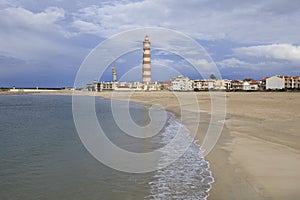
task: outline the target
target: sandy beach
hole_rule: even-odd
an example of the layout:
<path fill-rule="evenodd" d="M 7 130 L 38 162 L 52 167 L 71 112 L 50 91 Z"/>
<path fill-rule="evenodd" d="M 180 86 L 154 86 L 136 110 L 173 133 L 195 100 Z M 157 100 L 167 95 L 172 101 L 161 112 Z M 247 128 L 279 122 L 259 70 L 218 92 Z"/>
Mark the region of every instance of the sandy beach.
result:
<path fill-rule="evenodd" d="M 295 200 L 300 198 L 300 136 L 299 132 L 300 128 L 300 93 L 270 93 L 262 92 L 252 93 L 226 93 L 226 103 L 227 107 L 225 125 L 220 138 L 212 151 L 205 157 L 209 161 L 212 172 L 215 179 L 209 198 L 211 200 L 228 199 L 232 200 L 261 199 Z M 165 92 L 135 92 L 130 96 L 129 100 L 149 105 L 158 104 L 165 109 L 174 113 L 180 118 L 181 112 L 179 103 L 176 97 L 179 93 Z M 211 100 L 208 92 L 200 92 L 196 94 L 199 103 L 199 107 L 201 115 L 200 126 L 197 130 L 196 138 L 201 144 L 209 123 L 211 110 Z M 192 130 L 195 130 L 192 114 L 190 118 L 183 120 L 183 123 Z M 96 94 L 105 98 L 112 98 L 112 92 L 104 92 Z M 128 94 L 122 93 L 113 98 L 122 99 L 126 99 Z M 192 93 L 180 93 L 181 97 L 189 99 Z M 190 107 L 185 105 L 183 109 Z"/>
<path fill-rule="evenodd" d="M 300 136 L 299 132 L 300 128 L 300 93 L 282 92 L 275 93 L 271 92 L 256 92 L 252 93 L 242 92 L 223 93 L 226 100 L 226 116 L 224 126 L 220 137 L 213 149 L 206 157 L 209 162 L 215 181 L 212 186 L 209 198 L 211 200 L 247 200 L 272 199 L 277 200 L 298 200 L 300 196 Z M 174 113 L 191 131 L 196 133 L 196 138 L 201 146 L 211 118 L 211 97 L 209 92 L 186 92 L 176 93 L 164 91 L 164 92 L 121 92 L 115 93 L 111 92 L 91 93 L 81 92 L 77 94 L 84 95 L 94 95 L 106 98 L 113 98 L 123 100 L 128 100 L 148 105 L 158 105 L 164 109 Z M 51 94 L 61 95 L 64 94 L 71 95 L 73 91 L 62 91 Z M 198 105 L 189 102 L 195 94 Z M 195 120 L 198 113 L 201 116 L 199 121 Z M 184 99 L 181 103 L 177 98 Z M 184 113 L 185 118 L 181 118 Z"/>

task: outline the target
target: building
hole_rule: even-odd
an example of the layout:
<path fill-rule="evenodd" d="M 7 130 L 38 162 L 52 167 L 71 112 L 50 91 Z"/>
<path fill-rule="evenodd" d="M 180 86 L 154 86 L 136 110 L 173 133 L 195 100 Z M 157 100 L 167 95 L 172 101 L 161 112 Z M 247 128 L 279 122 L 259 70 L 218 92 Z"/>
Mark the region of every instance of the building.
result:
<path fill-rule="evenodd" d="M 244 81 L 238 80 L 232 80 L 231 83 L 231 90 L 237 91 L 238 90 L 243 90 L 244 87 L 243 82 Z"/>
<path fill-rule="evenodd" d="M 243 90 L 250 91 L 255 91 L 259 89 L 259 81 L 254 80 L 250 79 L 252 80 L 244 80 L 243 83 Z"/>
<path fill-rule="evenodd" d="M 194 80 L 193 83 L 193 88 L 199 90 L 211 90 L 215 88 L 215 80 Z"/>
<path fill-rule="evenodd" d="M 273 77 L 266 78 L 266 90 L 280 90 L 285 89 L 286 83 L 286 81 L 284 77 L 275 76 L 271 76 Z"/>
<path fill-rule="evenodd" d="M 103 82 L 99 83 L 98 80 L 94 80 L 92 84 L 87 84 L 86 89 L 89 91 L 96 92 L 100 92 L 104 90 L 115 90 L 118 84 L 117 79 L 117 71 L 115 67 L 113 68 L 112 69 L 112 80 L 114 81 L 108 82 Z"/>
<path fill-rule="evenodd" d="M 112 78 L 113 82 L 117 82 L 117 71 L 115 66 L 113 69 L 112 67 Z"/>
<path fill-rule="evenodd" d="M 131 88 L 134 90 L 142 90 L 143 86 L 143 84 L 139 82 L 131 82 Z"/>
<path fill-rule="evenodd" d="M 143 55 L 142 72 L 142 83 L 145 85 L 151 84 L 151 68 L 150 51 L 150 41 L 148 35 L 146 35 L 143 42 Z"/>
<path fill-rule="evenodd" d="M 101 89 L 101 85 L 102 84 L 98 83 L 98 80 L 94 80 L 92 84 L 87 84 L 86 88 L 87 88 L 88 91 L 97 92 L 101 91 L 102 87 Z"/>
<path fill-rule="evenodd" d="M 262 87 L 259 87 L 263 90 L 266 90 L 266 80 L 271 77 L 266 77 L 261 80 L 261 85 L 260 86 Z"/>
<path fill-rule="evenodd" d="M 279 78 L 283 78 L 285 81 L 285 89 L 292 90 L 296 89 L 300 89 L 300 76 L 278 76 Z"/>
<path fill-rule="evenodd" d="M 222 80 L 215 80 L 214 89 L 217 90 L 229 90 L 231 87 L 231 81 L 229 80 L 224 80 L 220 79 Z"/>
<path fill-rule="evenodd" d="M 171 80 L 171 90 L 176 91 L 192 91 L 193 89 L 193 81 L 192 81 L 187 77 L 181 76 L 181 75 L 176 77 L 172 79 Z"/>
<path fill-rule="evenodd" d="M 100 85 L 100 90 L 96 90 L 98 91 L 109 90 L 114 90 L 116 87 L 116 83 L 114 82 L 101 82 Z"/>
<path fill-rule="evenodd" d="M 163 90 L 171 90 L 171 80 L 167 81 L 165 81 L 161 83 L 160 83 L 162 91 Z"/>
<path fill-rule="evenodd" d="M 294 76 L 290 77 L 291 81 L 292 89 L 296 89 L 299 90 L 300 88 L 300 76 Z"/>

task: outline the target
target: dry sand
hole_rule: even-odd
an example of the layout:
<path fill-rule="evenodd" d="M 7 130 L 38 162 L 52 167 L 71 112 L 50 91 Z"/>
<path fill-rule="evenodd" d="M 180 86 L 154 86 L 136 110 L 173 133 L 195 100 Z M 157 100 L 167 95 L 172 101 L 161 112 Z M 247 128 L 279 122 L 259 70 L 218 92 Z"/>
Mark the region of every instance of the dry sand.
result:
<path fill-rule="evenodd" d="M 227 110 L 225 126 L 219 139 L 215 147 L 205 158 L 210 161 L 210 166 L 215 180 L 209 198 L 211 200 L 227 199 L 230 200 L 238 200 L 275 199 L 296 200 L 300 199 L 300 93 L 265 93 L 267 92 L 247 93 L 242 92 L 240 93 L 226 93 Z M 148 105 L 159 104 L 165 109 L 174 113 L 179 117 L 181 116 L 180 106 L 176 96 L 181 95 L 181 98 L 189 99 L 193 93 L 149 92 L 135 92 L 131 97 L 131 101 L 143 103 Z M 196 93 L 201 113 L 200 127 L 197 131 L 197 138 L 201 144 L 210 120 L 211 106 L 211 101 L 209 93 L 205 92 Z M 189 115 L 192 117 L 183 119 L 183 123 L 194 131 L 193 115 Z M 111 98 L 112 92 L 105 92 L 96 94 L 106 98 Z M 187 103 L 182 108 L 193 114 L 192 106 Z M 122 99 L 126 99 L 127 94 L 121 94 L 114 98 Z"/>
<path fill-rule="evenodd" d="M 223 199 L 230 200 L 256 200 L 260 199 L 289 200 L 300 200 L 300 93 L 291 93 L 287 92 L 279 93 L 264 92 L 250 93 L 225 93 L 227 108 L 225 125 L 221 135 L 217 143 L 212 150 L 206 157 L 209 162 L 215 181 L 210 192 L 209 200 L 216 200 Z M 180 118 L 183 113 L 186 117 L 181 119 L 184 124 L 191 130 L 197 133 L 196 137 L 201 145 L 210 121 L 211 105 L 211 99 L 208 92 L 193 93 L 151 92 L 136 92 L 131 95 L 130 100 L 148 105 L 159 104 L 166 110 L 173 112 Z M 107 98 L 112 98 L 113 92 L 102 92 L 100 93 L 79 93 L 82 94 L 95 95 Z M 119 92 L 114 98 L 123 100 L 128 98 L 128 92 Z M 195 104 L 188 102 L 195 93 L 198 101 L 199 108 L 195 108 Z M 184 104 L 176 99 L 179 95 L 181 99 L 185 99 Z M 195 120 L 199 113 L 201 116 L 200 121 Z M 57 94 L 70 94 L 70 92 L 58 92 Z M 200 126 L 196 126 L 199 122 Z"/>

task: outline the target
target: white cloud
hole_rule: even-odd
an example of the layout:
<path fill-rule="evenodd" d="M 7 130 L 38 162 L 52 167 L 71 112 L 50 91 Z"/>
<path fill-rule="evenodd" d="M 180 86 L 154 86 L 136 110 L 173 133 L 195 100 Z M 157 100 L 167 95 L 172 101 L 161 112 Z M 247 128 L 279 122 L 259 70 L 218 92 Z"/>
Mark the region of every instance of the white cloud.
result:
<path fill-rule="evenodd" d="M 1 0 L 0 3 L 1 6 L 2 4 L 5 5 L 9 4 L 9 0 Z"/>
<path fill-rule="evenodd" d="M 153 65 L 161 66 L 174 67 L 171 65 L 174 65 L 174 60 L 167 59 L 155 58 L 157 59 L 152 59 L 151 62 Z"/>
<path fill-rule="evenodd" d="M 221 2 L 203 1 L 186 1 L 188 2 L 165 0 L 146 0 L 137 2 L 115 2 L 110 4 L 98 6 L 93 5 L 82 9 L 77 13 L 74 14 L 75 21 L 74 26 L 83 32 L 86 31 L 90 34 L 90 29 L 86 30 L 86 26 L 78 26 L 78 20 L 90 23 L 96 25 L 92 29 L 103 36 L 107 37 L 118 32 L 134 28 L 143 27 L 156 26 L 174 29 L 181 31 L 199 39 L 227 39 L 244 43 L 253 42 L 262 42 L 266 43 L 283 42 L 295 43 L 300 42 L 298 35 L 300 28 L 299 24 L 300 12 L 296 5 L 299 5 L 299 1 L 293 1 L 293 7 L 289 6 L 282 2 L 270 0 L 262 1 L 238 1 L 226 0 Z"/>
<path fill-rule="evenodd" d="M 240 60 L 236 58 L 231 58 L 227 59 L 217 62 L 217 65 L 221 67 L 222 68 L 237 68 L 249 66 L 250 64 L 246 62 Z"/>
<path fill-rule="evenodd" d="M 13 5 L 11 1 L 9 0 L 1 0 L 0 3 L 0 9 L 1 7 L 12 6 Z"/>
<path fill-rule="evenodd" d="M 211 69 L 213 63 L 206 61 L 208 60 L 202 59 L 189 59 L 189 60 L 191 63 L 189 63 L 181 58 L 177 58 L 176 60 L 165 59 L 159 58 L 155 58 L 157 59 L 152 59 L 151 64 L 152 62 L 152 65 L 164 66 L 173 68 L 182 69 L 188 69 L 192 67 L 192 65 L 193 63 L 196 67 L 197 66 L 203 70 L 203 69 L 207 70 Z"/>
<path fill-rule="evenodd" d="M 152 55 L 161 56 L 165 56 L 172 55 L 172 53 L 170 52 L 165 51 L 161 50 L 157 50 L 153 52 L 152 51 Z"/>
<path fill-rule="evenodd" d="M 43 56 L 48 56 L 52 54 L 67 52 L 67 48 L 60 42 L 65 38 L 70 36 L 68 32 L 58 23 L 65 19 L 65 12 L 63 9 L 54 7 L 48 7 L 42 12 L 35 13 L 20 7 L 10 7 L 5 9 L 0 10 L 0 27 L 1 25 L 0 34 L 0 50 L 1 54 L 21 59 L 28 60 L 42 57 Z"/>
<path fill-rule="evenodd" d="M 156 68 L 167 68 L 172 69 L 172 70 L 177 72 L 177 75 L 182 74 L 186 76 L 193 75 L 193 76 L 197 76 L 202 75 L 200 76 L 206 77 L 213 73 L 214 74 L 219 75 L 219 73 L 217 69 L 213 63 L 205 59 L 193 59 L 185 60 L 182 58 L 178 58 L 170 60 L 171 59 L 167 59 L 157 58 L 152 60 L 151 62 L 153 67 Z M 170 78 L 175 76 L 173 73 L 172 76 L 169 76 Z"/>
<path fill-rule="evenodd" d="M 274 44 L 270 45 L 262 45 L 246 47 L 235 48 L 234 51 L 236 55 L 246 57 L 266 58 L 269 59 L 276 59 L 289 61 L 295 63 L 300 63 L 300 46 L 293 45 L 289 44 Z"/>
<path fill-rule="evenodd" d="M 45 0 L 41 1 L 29 0 L 0 0 L 0 55 L 10 58 L 11 57 L 26 61 L 38 59 L 44 63 L 51 63 L 54 59 L 58 64 L 64 63 L 75 62 L 74 55 L 79 60 L 79 54 L 95 45 L 106 37 L 131 29 L 149 27 L 162 27 L 176 30 L 184 33 L 195 39 L 212 41 L 202 41 L 208 48 L 215 59 L 222 60 L 217 63 L 221 70 L 229 72 L 245 73 L 249 71 L 260 75 L 263 70 L 279 74 L 286 71 L 299 73 L 299 49 L 300 39 L 299 35 L 300 29 L 300 0 L 294 0 L 285 1 L 279 0 L 254 0 L 248 1 L 226 0 L 219 1 L 199 0 L 182 1 L 178 0 L 123 0 L 101 1 L 95 0 L 79 1 Z M 189 47 L 193 45 L 186 40 L 178 41 L 177 37 L 167 34 L 162 35 L 158 32 L 148 32 L 144 28 L 140 33 L 131 35 L 132 43 L 116 40 L 113 46 L 107 48 L 109 57 L 114 48 L 124 49 L 142 48 L 141 43 L 145 34 L 150 34 L 153 60 L 152 64 L 170 66 L 182 73 L 187 72 L 191 65 L 181 60 L 173 62 L 154 58 L 172 58 L 184 54 L 185 58 L 200 66 L 204 73 L 210 70 L 209 64 L 205 58 L 209 58 L 205 53 Z M 242 48 L 235 48 L 232 56 L 231 46 Z M 232 58 L 227 59 L 227 54 L 231 54 Z M 166 41 L 163 43 L 157 44 L 158 41 Z M 36 65 L 35 70 L 41 67 Z M 69 54 L 69 59 L 65 56 Z M 98 57 L 95 62 L 99 62 Z M 212 49 L 211 44 L 215 45 Z M 142 59 L 139 55 L 138 60 Z"/>
<path fill-rule="evenodd" d="M 46 26 L 51 25 L 55 25 L 56 22 L 65 18 L 65 12 L 62 8 L 50 7 L 43 11 L 44 12 L 34 13 L 21 7 L 13 8 L 15 7 L 10 7 L 0 11 L 1 16 L 2 16 L 1 20 L 2 24 L 4 22 L 9 23 L 12 25 L 19 25 L 25 27 L 43 28 Z"/>
<path fill-rule="evenodd" d="M 97 26 L 97 25 L 90 22 L 88 22 L 80 20 L 75 20 L 72 25 L 74 27 L 80 30 L 80 32 L 92 34 L 96 34 L 100 32 L 101 32 L 101 30 L 100 26 Z"/>

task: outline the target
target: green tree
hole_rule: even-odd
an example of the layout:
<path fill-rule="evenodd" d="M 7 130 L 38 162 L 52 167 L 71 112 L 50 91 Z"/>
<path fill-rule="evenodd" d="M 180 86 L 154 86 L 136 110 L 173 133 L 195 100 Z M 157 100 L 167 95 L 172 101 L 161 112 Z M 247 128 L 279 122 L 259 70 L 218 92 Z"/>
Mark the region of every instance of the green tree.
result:
<path fill-rule="evenodd" d="M 215 80 L 216 80 L 216 76 L 213 74 L 211 74 L 210 77 L 210 79 Z"/>

